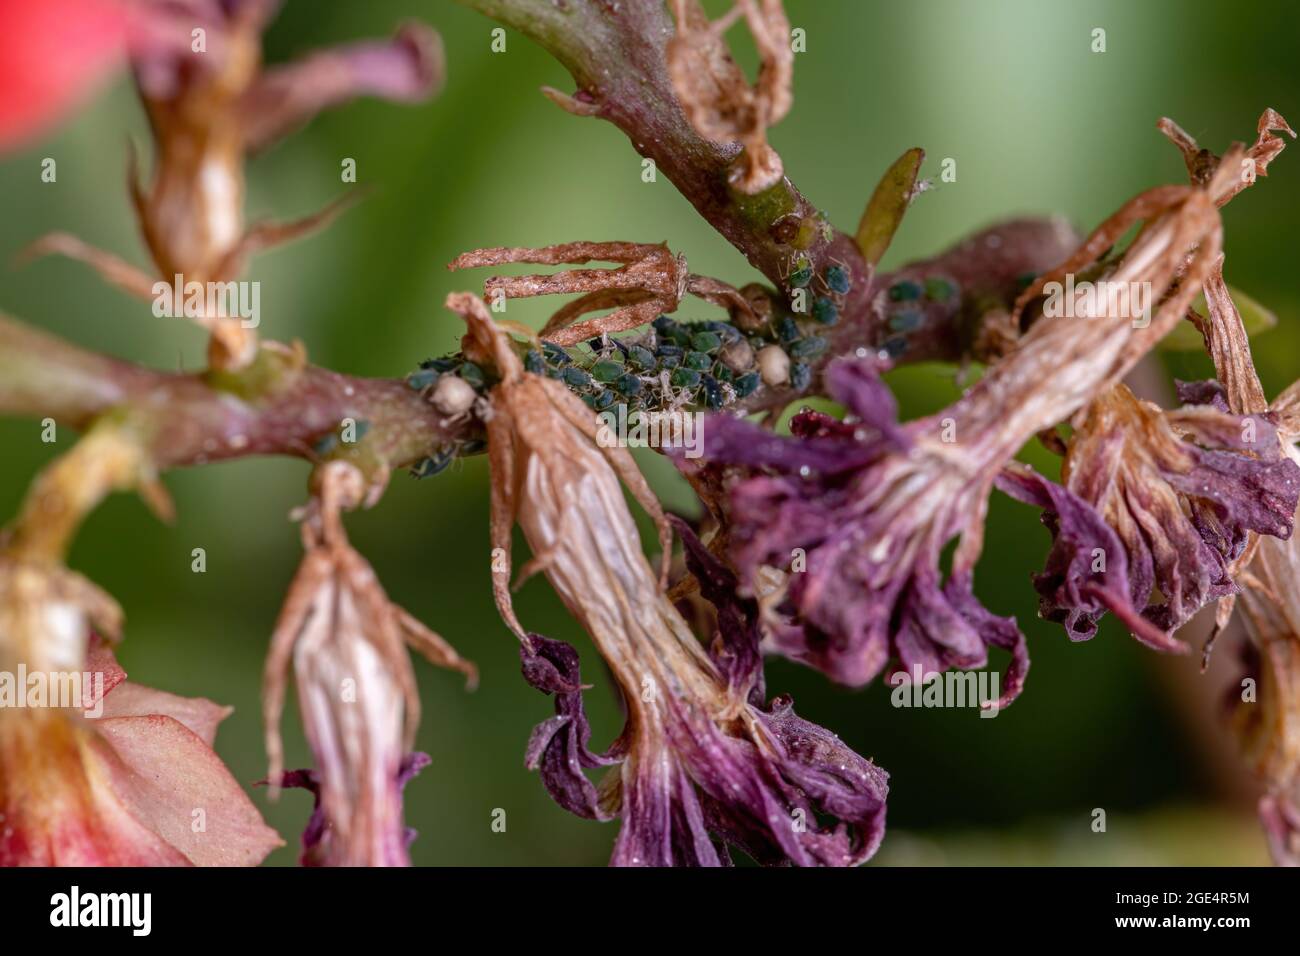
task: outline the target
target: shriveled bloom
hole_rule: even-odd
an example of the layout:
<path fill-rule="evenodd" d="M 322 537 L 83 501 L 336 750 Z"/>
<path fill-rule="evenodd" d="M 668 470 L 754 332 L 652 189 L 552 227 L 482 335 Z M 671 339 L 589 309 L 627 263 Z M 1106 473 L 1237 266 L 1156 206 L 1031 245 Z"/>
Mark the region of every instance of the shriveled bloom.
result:
<path fill-rule="evenodd" d="M 1237 416 L 1209 405 L 1192 404 L 1168 412 L 1138 399 L 1121 383 L 1100 394 L 1081 414 L 1068 444 L 1061 480 L 1076 500 L 1068 501 L 1040 476 L 1024 471 L 1009 472 L 1000 484 L 1005 491 L 1046 509 L 1045 519 L 1056 540 L 1046 572 L 1036 577 L 1044 617 L 1063 622 L 1072 640 L 1084 640 L 1095 634 L 1097 618 L 1106 610 L 1115 611 L 1138 638 L 1161 650 L 1181 649 L 1171 635 L 1202 607 L 1236 592 L 1231 566 L 1244 554 L 1250 532 L 1280 539 L 1290 538 L 1300 487 L 1300 467 L 1282 452 L 1274 426 L 1265 416 Z"/>
<path fill-rule="evenodd" d="M 131 64 L 157 149 L 152 182 L 140 184 L 132 157 L 131 198 L 155 272 L 149 276 L 123 260 L 59 232 L 33 244 L 31 254 L 58 253 L 84 260 L 111 282 L 150 300 L 156 280 L 207 283 L 237 279 L 249 254 L 317 230 L 343 207 L 339 201 L 299 221 L 244 223 L 245 158 L 272 145 L 324 109 L 366 94 L 409 103 L 427 98 L 443 81 L 443 55 L 439 36 L 424 24 L 407 23 L 388 41 L 365 41 L 312 53 L 294 63 L 265 67 L 261 63 L 262 33 L 280 5 L 278 0 L 175 0 L 134 6 L 133 32 L 142 38 L 131 48 Z M 248 364 L 256 350 L 256 334 L 234 317 L 204 313 L 194 317 L 214 334 L 209 357 L 218 367 L 237 368 Z"/>
<path fill-rule="evenodd" d="M 677 30 L 666 46 L 667 68 L 673 87 L 690 122 L 703 137 L 721 145 L 739 142 L 744 148 L 729 170 L 730 183 L 743 193 L 757 194 L 779 182 L 783 174 L 781 158 L 767 142 L 767 129 L 784 118 L 792 103 L 793 54 L 790 25 L 780 0 L 737 0 L 729 11 L 716 22 L 710 22 L 699 0 L 670 0 Z M 761 60 L 757 81 L 752 87 L 731 56 L 724 39 L 726 31 L 742 17 L 746 20 Z"/>
<path fill-rule="evenodd" d="M 499 247 L 479 249 L 464 253 L 448 264 L 451 270 L 519 263 L 550 265 L 578 265 L 598 261 L 620 263 L 615 269 L 570 269 L 552 275 L 498 276 L 486 280 L 485 293 L 490 300 L 577 293 L 583 294 L 557 311 L 547 322 L 540 335 L 558 345 L 572 345 L 599 335 L 629 330 L 653 321 L 659 314 L 674 312 L 688 293 L 735 313 L 752 314 L 751 305 L 738 290 L 719 280 L 690 273 L 684 255 L 671 253 L 666 244 L 645 244 L 626 242 L 576 242 L 540 248 Z M 607 309 L 614 311 L 579 323 L 581 316 Z"/>
<path fill-rule="evenodd" d="M 1068 418 L 1116 382 L 1184 313 L 1218 258 L 1222 232 L 1216 204 L 1233 191 L 1244 150 L 1235 146 L 1205 185 L 1155 188 L 1130 202 L 1094 232 L 1072 256 L 1025 291 L 1018 314 L 1049 282 L 1094 266 L 1105 251 L 1140 219 L 1144 226 L 1124 254 L 1103 271 L 1109 282 L 1146 287 L 1155 313 L 1138 322 L 1105 298 L 1079 302 L 1073 314 L 1042 315 L 958 402 L 935 415 L 898 427 L 892 398 L 876 375 L 881 364 L 870 357 L 833 364 L 826 373 L 827 389 L 854 417 L 845 425 L 815 414 L 796 418 L 794 439 L 779 439 L 746 422 L 716 417 L 705 430 L 705 459 L 739 466 L 730 494 L 733 554 L 751 589 L 764 566 L 791 570 L 785 593 L 771 602 L 777 614 L 770 624 L 772 647 L 852 685 L 869 681 L 894 658 L 906 673 L 983 665 L 988 643 L 1008 648 L 1013 655 L 1001 704 L 1015 698 L 1027 664 L 1022 638 L 1012 621 L 991 615 L 971 597 L 971 577 L 980 550 L 988 495 L 1004 467 L 1030 438 Z M 960 536 L 946 583 L 938 567 L 943 547 Z M 1053 486 L 1071 501 L 1091 509 L 1069 490 Z"/>
<path fill-rule="evenodd" d="M 969 448 L 943 442 L 943 424 L 931 418 L 898 426 L 894 398 L 878 377 L 879 361 L 866 358 L 833 362 L 824 378 L 830 395 L 846 406 L 851 417 L 842 422 L 817 412 L 803 411 L 791 421 L 792 438 L 779 437 L 745 419 L 711 417 L 704 428 L 704 455 L 707 461 L 737 466 L 726 514 L 732 553 L 743 579 L 756 594 L 765 568 L 789 569 L 782 592 L 764 601 L 771 649 L 817 668 L 843 683 L 859 685 L 874 679 L 892 660 L 903 675 L 985 666 L 989 644 L 1012 653 L 998 707 L 1011 703 L 1021 688 L 1029 660 L 1023 638 L 1013 620 L 989 614 L 971 594 L 974 562 L 979 553 L 988 482 L 980 473 L 990 465 L 972 458 Z M 940 551 L 956 536 L 963 538 L 946 583 L 939 572 Z"/>
<path fill-rule="evenodd" d="M 458 669 L 474 680 L 475 669 L 438 636 L 388 599 L 372 568 L 348 543 L 339 513 L 361 505 L 368 490 L 361 474 L 353 465 L 336 461 L 322 466 L 317 493 L 305 511 L 302 527 L 306 555 L 292 583 L 273 636 L 265 670 L 264 703 L 271 786 L 303 786 L 317 793 L 318 806 L 304 836 L 303 862 L 316 865 L 371 866 L 407 866 L 409 835 L 403 823 L 401 791 L 416 762 L 412 754 L 420 704 L 405 644 L 409 644 L 437 665 Z M 317 769 L 284 774 L 279 726 L 287 669 L 292 658 L 302 719 Z"/>
<path fill-rule="evenodd" d="M 509 558 L 511 528 L 517 519 L 535 556 L 525 570 L 541 570 L 596 644 L 627 703 L 627 721 L 620 738 L 602 755 L 588 751 L 577 655 L 570 645 L 525 632 L 514 615 L 506 576 L 493 575 L 500 612 L 519 638 L 525 676 L 533 686 L 556 697 L 556 716 L 537 727 L 527 749 L 527 765 L 538 769 L 558 804 L 583 817 L 622 820 L 611 861 L 618 865 L 715 865 L 728 861 L 726 843 L 740 847 L 761 862 L 837 865 L 858 863 L 872 855 L 882 837 L 887 776 L 827 732 L 796 717 L 785 698 L 763 704 L 756 633 L 728 626 L 708 652 L 700 645 L 645 558 L 619 478 L 657 520 L 667 557 L 672 531 L 625 448 L 597 448 L 595 416 L 558 382 L 525 372 L 509 336 L 494 324 L 482 300 L 460 293 L 447 301 L 469 324 L 465 353 L 496 370 L 487 423 L 492 479 L 492 544 Z M 598 789 L 582 771 L 599 766 L 612 767 Z M 690 547 L 696 561 L 703 549 Z"/>

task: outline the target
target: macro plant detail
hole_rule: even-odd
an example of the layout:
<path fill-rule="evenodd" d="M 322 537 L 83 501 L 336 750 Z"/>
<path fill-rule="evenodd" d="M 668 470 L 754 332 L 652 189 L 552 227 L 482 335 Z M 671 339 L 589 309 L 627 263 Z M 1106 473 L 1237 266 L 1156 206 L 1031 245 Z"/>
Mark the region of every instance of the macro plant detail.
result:
<path fill-rule="evenodd" d="M 66 232 L 31 237 L 22 268 L 58 270 L 47 254 L 81 261 L 115 289 L 194 321 L 208 336 L 203 369 L 163 372 L 97 353 L 0 315 L 0 414 L 51 421 L 81 436 L 40 472 L 0 539 L 0 671 L 102 677 L 92 689 L 37 709 L 0 708 L 0 862 L 9 865 L 255 865 L 282 842 L 248 795 L 307 789 L 299 862 L 313 866 L 409 866 L 404 787 L 416 774 L 445 772 L 415 745 L 422 707 L 409 651 L 478 683 L 473 642 L 516 638 L 522 675 L 481 674 L 540 692 L 535 726 L 518 728 L 520 758 L 561 810 L 611 826 L 611 865 L 720 866 L 737 852 L 762 865 L 859 866 L 885 842 L 891 774 L 767 688 L 766 661 L 781 656 L 863 694 L 991 667 L 994 691 L 977 702 L 991 716 L 1031 689 L 1031 643 L 1014 617 L 975 595 L 991 499 L 1000 494 L 1036 509 L 1048 533 L 1032 583 L 1041 616 L 1086 643 L 1107 614 L 1156 655 L 1189 653 L 1183 626 L 1210 607 L 1215 637 L 1239 617 L 1249 638 L 1245 672 L 1259 700 L 1230 699 L 1227 718 L 1259 786 L 1259 817 L 1275 862 L 1300 865 L 1300 551 L 1293 534 L 1300 497 L 1300 381 L 1268 401 L 1253 362 L 1241 295 L 1226 286 L 1223 206 L 1264 189 L 1293 131 L 1280 113 L 1265 108 L 1250 140 L 1215 154 L 1167 117 L 1156 126 L 1184 158 L 1189 181 L 1145 189 L 1085 235 L 1058 217 L 1009 219 L 890 272 L 878 268 L 913 203 L 932 188 L 918 147 L 883 171 L 853 232 L 842 231 L 798 189 L 768 133 L 796 109 L 794 27 L 782 0 L 735 0 L 715 19 L 698 0 L 457 0 L 547 51 L 572 77 L 572 93 L 545 86 L 545 97 L 575 117 L 605 120 L 764 278 L 737 282 L 693 272 L 674 237 L 554 235 L 552 245 L 465 247 L 446 267 L 482 290 L 451 293 L 444 305 L 465 326 L 459 349 L 371 379 L 311 364 L 308 343 L 275 341 L 277 317 L 244 315 L 210 299 L 239 287 L 251 256 L 324 229 L 347 230 L 352 191 L 299 220 L 249 222 L 244 200 L 249 158 L 358 96 L 410 104 L 433 98 L 457 68 L 432 26 L 410 19 L 385 40 L 354 41 L 283 64 L 262 64 L 262 38 L 280 8 L 276 0 L 59 0 L 75 24 L 104 19 L 82 77 L 52 77 L 43 116 L 8 106 L 0 115 L 0 149 L 37 134 L 114 64 L 128 68 L 153 139 L 145 175 L 132 147 L 126 191 L 148 267 Z M 222 706 L 125 683 L 112 648 L 131 636 L 117 601 L 66 563 L 78 527 L 110 492 L 135 491 L 160 520 L 174 516 L 164 472 L 254 456 L 290 456 L 310 463 L 307 500 L 296 512 L 304 554 L 268 636 L 262 691 L 268 773 L 253 792 L 213 752 Z M 490 511 L 484 577 L 503 625 L 499 633 L 439 635 L 394 601 L 344 529 L 343 514 L 381 506 L 395 471 L 428 480 L 473 457 L 486 457 Z M 1172 383 L 1178 403 L 1152 402 L 1134 383 L 1163 339 L 1190 332 L 1214 366 L 1214 379 Z M 660 452 L 697 498 L 692 517 L 669 513 L 617 431 L 637 419 L 664 424 Z M 968 384 L 946 408 L 905 420 L 887 376 L 908 365 L 954 365 Z M 621 701 L 621 730 L 594 750 L 582 676 L 603 665 Z M 536 633 L 515 610 L 515 591 L 540 576 L 572 618 L 569 634 Z M 312 765 L 286 765 L 280 727 L 291 682 Z M 539 331 L 511 318 L 512 300 L 567 295 Z M 1060 458 L 1059 480 L 1021 460 L 1033 443 Z M 742 29 L 758 63 L 752 82 L 730 46 Z M 655 527 L 658 550 L 647 554 L 627 494 Z M 35 17 L 34 42 L 66 28 Z M 516 527 L 531 554 L 514 569 Z M 0 25 L 19 6 L 0 0 Z"/>

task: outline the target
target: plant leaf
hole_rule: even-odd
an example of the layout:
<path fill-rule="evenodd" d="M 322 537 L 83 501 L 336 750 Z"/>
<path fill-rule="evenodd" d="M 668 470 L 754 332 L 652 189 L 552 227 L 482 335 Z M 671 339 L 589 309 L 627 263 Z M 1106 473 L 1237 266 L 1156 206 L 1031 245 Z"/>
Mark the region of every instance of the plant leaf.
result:
<path fill-rule="evenodd" d="M 913 148 L 906 151 L 886 172 L 874 190 L 861 219 L 855 238 L 859 249 L 869 265 L 877 264 L 889 246 L 914 195 L 918 173 L 925 154 L 921 148 Z"/>

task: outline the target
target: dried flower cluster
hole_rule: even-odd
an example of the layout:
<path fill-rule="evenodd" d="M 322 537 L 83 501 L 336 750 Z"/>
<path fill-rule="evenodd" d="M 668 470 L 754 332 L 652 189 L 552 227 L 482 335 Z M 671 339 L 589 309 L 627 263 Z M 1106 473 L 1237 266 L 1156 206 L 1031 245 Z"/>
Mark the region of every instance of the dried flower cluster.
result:
<path fill-rule="evenodd" d="M 0 411 L 55 417 L 85 434 L 41 474 L 0 541 L 0 668 L 100 677 L 74 699 L 0 715 L 0 864 L 256 864 L 281 843 L 211 748 L 226 708 L 128 684 L 110 648 L 124 631 L 117 602 L 63 564 L 76 526 L 112 490 L 137 490 L 161 518 L 172 513 L 159 471 L 243 454 L 288 453 L 312 462 L 309 502 L 297 512 L 305 552 L 271 636 L 263 683 L 269 794 L 301 787 L 315 799 L 301 837 L 304 866 L 409 865 L 403 788 L 431 761 L 416 749 L 421 702 L 407 648 L 476 680 L 475 667 L 393 601 L 344 531 L 343 513 L 377 504 L 397 467 L 427 479 L 458 458 L 486 452 L 490 469 L 491 593 L 518 642 L 524 681 L 554 701 L 521 750 L 558 806 L 587 819 L 618 822 L 613 865 L 728 865 L 735 850 L 762 864 L 856 865 L 872 857 L 884 838 L 888 774 L 766 689 L 764 655 L 782 655 L 853 687 L 1000 665 L 1001 689 L 978 703 L 994 713 L 1026 691 L 1030 647 L 1017 622 L 982 605 L 974 589 L 990 495 L 996 489 L 1040 509 L 1052 541 L 1035 585 L 1042 615 L 1082 642 L 1107 612 L 1155 651 L 1186 651 L 1177 631 L 1208 604 L 1221 630 L 1239 605 L 1249 636 L 1247 675 L 1258 697 L 1232 699 L 1232 723 L 1264 790 L 1259 809 L 1276 860 L 1300 864 L 1300 548 L 1292 534 L 1300 501 L 1300 383 L 1267 402 L 1239 312 L 1223 280 L 1223 205 L 1268 171 L 1292 129 L 1273 109 L 1260 116 L 1255 143 L 1212 154 L 1167 118 L 1158 126 L 1183 152 L 1191 182 L 1143 191 L 1082 240 L 1056 219 L 1006 222 L 888 276 L 876 270 L 923 181 L 923 151 L 911 148 L 882 177 L 853 236 L 838 231 L 794 189 L 766 135 L 791 107 L 792 31 L 780 0 L 740 0 L 712 23 L 697 0 L 617 5 L 587 0 L 470 0 L 538 39 L 572 69 L 578 91 L 546 93 L 572 113 L 614 121 L 767 280 L 738 287 L 695 273 L 666 243 L 574 242 L 536 248 L 480 248 L 455 258 L 452 270 L 528 264 L 569 267 L 548 275 L 501 276 L 446 300 L 467 327 L 458 354 L 427 359 L 400 380 L 357 379 L 307 365 L 304 347 L 265 341 L 229 315 L 193 314 L 210 335 L 207 370 L 193 376 L 149 372 L 0 320 Z M 292 224 L 244 223 L 245 161 L 325 109 L 362 93 L 410 103 L 430 95 L 443 79 L 442 45 L 430 28 L 408 23 L 392 39 L 315 52 L 288 66 L 263 67 L 260 46 L 275 0 L 141 0 L 103 34 L 129 65 L 154 138 L 154 170 L 145 186 L 132 166 L 130 196 L 152 265 L 149 273 L 63 233 L 31 247 L 84 259 L 113 284 L 149 298 L 156 278 L 225 283 L 240 275 L 249 254 L 324 226 L 344 202 Z M 625 712 L 620 734 L 593 751 L 577 649 L 521 625 L 511 590 L 540 573 L 598 652 Z M 698 522 L 668 516 L 611 423 L 632 417 L 702 423 L 698 441 L 670 427 L 658 441 L 701 499 Z M 1181 321 L 1201 332 L 1216 379 L 1179 385 L 1177 409 L 1140 400 L 1123 379 Z M 981 377 L 945 410 L 905 422 L 882 375 L 899 364 L 933 358 L 986 364 Z M 279 729 L 291 671 L 313 765 L 288 771 Z M 539 333 L 494 318 L 510 298 L 573 294 Z M 724 35 L 743 18 L 761 60 L 753 85 L 732 59 Z M 1059 482 L 1015 460 L 1034 437 L 1062 457 Z M 781 434 L 774 424 L 792 400 L 817 394 L 840 403 L 843 417 L 804 408 Z M 630 492 L 658 529 L 658 569 L 646 555 L 624 492 Z M 673 318 L 690 295 L 726 312 L 725 321 Z M 512 535 L 517 525 L 532 552 L 512 587 Z M 25 116 L 0 129 L 0 143 L 40 124 Z M 1138 290 L 1122 300 L 1096 288 Z"/>

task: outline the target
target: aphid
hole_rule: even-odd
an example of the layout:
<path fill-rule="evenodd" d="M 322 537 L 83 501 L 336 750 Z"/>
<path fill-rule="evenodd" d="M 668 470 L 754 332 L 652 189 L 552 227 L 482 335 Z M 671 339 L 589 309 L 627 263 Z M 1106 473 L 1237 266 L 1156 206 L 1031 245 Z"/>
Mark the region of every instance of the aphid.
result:
<path fill-rule="evenodd" d="M 703 375 L 701 378 L 706 403 L 710 409 L 715 410 L 722 408 L 724 398 L 721 386 L 711 375 Z"/>
<path fill-rule="evenodd" d="M 800 257 L 795 264 L 795 268 L 786 279 L 792 288 L 803 288 L 808 286 L 812 279 L 813 274 L 811 261 L 804 257 Z"/>
<path fill-rule="evenodd" d="M 796 363 L 791 367 L 790 378 L 791 384 L 794 389 L 801 391 L 806 389 L 810 386 L 812 378 L 812 368 L 808 364 L 802 363 Z"/>
<path fill-rule="evenodd" d="M 916 308 L 906 307 L 898 310 L 892 314 L 888 320 L 888 325 L 891 330 L 902 333 L 914 331 L 922 325 L 925 317 L 923 312 Z"/>
<path fill-rule="evenodd" d="M 644 370 L 652 369 L 655 365 L 655 355 L 648 349 L 639 345 L 634 345 L 629 347 L 627 354 L 629 362 Z"/>
<path fill-rule="evenodd" d="M 835 293 L 843 295 L 847 293 L 851 287 L 851 279 L 848 270 L 838 265 L 833 265 L 826 268 L 823 274 L 823 278 L 828 288 Z"/>
<path fill-rule="evenodd" d="M 707 352 L 699 351 L 691 351 L 685 356 L 684 363 L 684 367 L 700 371 L 707 371 L 713 366 L 713 359 Z"/>
<path fill-rule="evenodd" d="M 810 336 L 792 344 L 789 350 L 792 357 L 799 358 L 816 358 L 824 352 L 827 346 L 827 340 L 818 336 Z"/>
<path fill-rule="evenodd" d="M 563 366 L 571 364 L 572 359 L 564 348 L 554 343 L 543 341 L 542 344 L 546 360 L 551 364 Z"/>
<path fill-rule="evenodd" d="M 928 298 L 937 302 L 946 302 L 953 298 L 957 291 L 956 285 L 942 276 L 933 276 L 925 279 L 925 293 Z"/>
<path fill-rule="evenodd" d="M 485 384 L 486 380 L 482 369 L 472 362 L 465 362 L 459 368 L 457 374 L 466 382 L 477 390 L 482 388 Z"/>
<path fill-rule="evenodd" d="M 779 321 L 777 325 L 777 331 L 779 339 L 783 342 L 788 343 L 792 342 L 798 339 L 801 333 L 797 324 L 792 317 L 786 316 Z"/>
<path fill-rule="evenodd" d="M 761 378 L 758 372 L 751 372 L 737 378 L 734 383 L 735 392 L 738 398 L 744 398 L 753 393 L 758 387 L 761 382 Z"/>
<path fill-rule="evenodd" d="M 525 355 L 524 362 L 524 366 L 526 371 L 533 374 L 544 374 L 546 370 L 546 363 L 542 353 L 534 349 L 529 349 Z"/>
<path fill-rule="evenodd" d="M 822 325 L 831 326 L 837 324 L 839 317 L 838 309 L 833 300 L 827 297 L 819 297 L 814 303 L 812 311 L 813 318 Z"/>
<path fill-rule="evenodd" d="M 591 377 L 587 372 L 580 368 L 570 365 L 562 370 L 561 377 L 565 384 L 573 388 L 586 387 L 591 384 Z"/>
<path fill-rule="evenodd" d="M 674 386 L 688 388 L 693 388 L 699 385 L 701 378 L 700 372 L 686 368 L 677 368 L 672 374 L 670 381 Z"/>
<path fill-rule="evenodd" d="M 913 280 L 903 279 L 890 286 L 888 294 L 891 300 L 897 302 L 914 300 L 920 297 L 923 291 L 921 286 Z"/>
<path fill-rule="evenodd" d="M 700 352 L 712 352 L 721 347 L 721 339 L 719 335 L 713 332 L 699 332 L 691 337 L 691 344 L 694 349 Z"/>
<path fill-rule="evenodd" d="M 615 383 L 615 387 L 623 396 L 632 397 L 639 395 L 643 389 L 643 383 L 637 376 L 631 373 L 624 373 Z"/>
<path fill-rule="evenodd" d="M 882 349 L 889 358 L 894 359 L 903 354 L 907 349 L 908 345 L 906 339 L 901 337 L 891 337 L 882 344 Z"/>
<path fill-rule="evenodd" d="M 423 479 L 431 477 L 441 472 L 447 468 L 455 457 L 455 453 L 449 448 L 441 448 L 432 455 L 421 460 L 410 468 L 410 474 L 417 479 Z"/>
<path fill-rule="evenodd" d="M 409 375 L 406 380 L 409 387 L 414 390 L 421 391 L 433 384 L 438 380 L 440 373 L 434 369 L 422 367 L 422 369 Z"/>
<path fill-rule="evenodd" d="M 612 383 L 624 374 L 624 368 L 622 364 L 608 359 L 604 359 L 592 365 L 589 370 L 591 377 L 601 383 Z"/>

